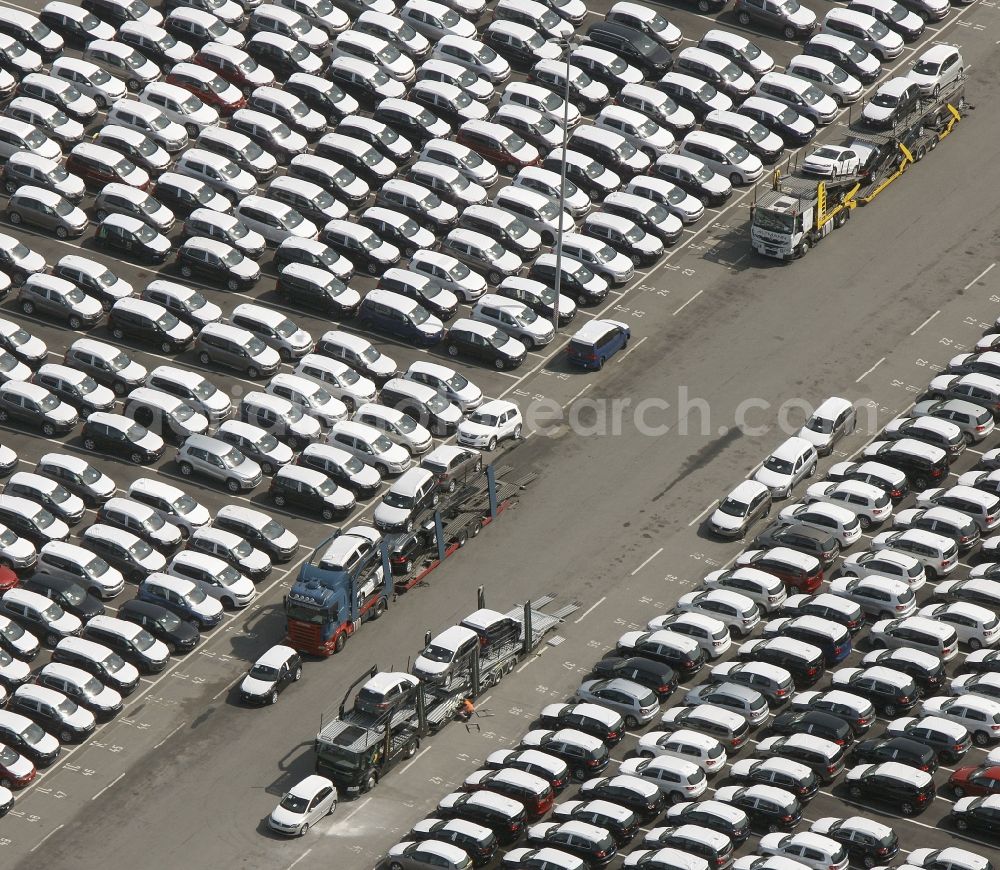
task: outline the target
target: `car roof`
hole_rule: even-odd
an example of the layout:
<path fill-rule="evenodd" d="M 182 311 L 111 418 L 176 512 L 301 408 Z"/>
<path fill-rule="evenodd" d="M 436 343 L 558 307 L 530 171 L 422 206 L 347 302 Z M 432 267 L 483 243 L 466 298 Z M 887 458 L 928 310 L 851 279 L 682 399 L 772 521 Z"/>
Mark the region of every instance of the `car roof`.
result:
<path fill-rule="evenodd" d="M 305 798 L 312 798 L 324 788 L 328 787 L 333 788 L 333 783 L 325 777 L 315 774 L 311 774 L 300 781 L 290 788 L 288 793 Z"/>

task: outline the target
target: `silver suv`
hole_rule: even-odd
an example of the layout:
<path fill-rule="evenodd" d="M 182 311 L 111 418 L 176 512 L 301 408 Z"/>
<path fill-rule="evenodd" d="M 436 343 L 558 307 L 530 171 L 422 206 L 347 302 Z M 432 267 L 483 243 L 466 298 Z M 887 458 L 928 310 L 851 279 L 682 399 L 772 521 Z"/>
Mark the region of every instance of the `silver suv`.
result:
<path fill-rule="evenodd" d="M 235 493 L 252 490 L 263 480 L 260 465 L 246 457 L 237 447 L 206 435 L 196 434 L 188 437 L 177 452 L 176 460 L 180 473 L 186 477 L 197 474 L 223 482 L 229 491 Z"/>

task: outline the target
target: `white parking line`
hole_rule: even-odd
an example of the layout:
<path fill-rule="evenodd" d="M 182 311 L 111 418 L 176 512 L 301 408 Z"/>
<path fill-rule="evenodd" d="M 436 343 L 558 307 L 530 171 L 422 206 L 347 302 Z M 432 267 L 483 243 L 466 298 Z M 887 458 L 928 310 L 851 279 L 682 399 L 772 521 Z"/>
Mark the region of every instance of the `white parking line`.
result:
<path fill-rule="evenodd" d="M 579 617 L 574 621 L 574 624 L 578 624 L 581 622 L 592 612 L 606 600 L 606 596 L 603 596 L 590 607 Z"/>
<path fill-rule="evenodd" d="M 586 385 L 562 406 L 563 410 L 567 408 L 571 405 L 588 389 L 592 386 L 592 382 Z"/>
<path fill-rule="evenodd" d="M 33 852 L 39 848 L 45 843 L 47 839 L 60 830 L 65 826 L 60 824 L 43 837 L 38 843 L 29 850 L 29 853 Z"/>
<path fill-rule="evenodd" d="M 643 336 L 640 340 L 625 352 L 618 360 L 619 364 L 624 362 L 625 358 L 629 355 L 641 345 L 647 338 L 647 336 Z"/>
<path fill-rule="evenodd" d="M 987 267 L 982 272 L 963 287 L 963 290 L 968 290 L 979 281 L 985 277 L 997 264 L 994 262 Z"/>
<path fill-rule="evenodd" d="M 413 759 L 406 764 L 400 771 L 401 774 L 405 773 L 409 768 L 427 752 L 430 750 L 431 746 L 430 743 L 419 752 L 415 755 Z"/>
<path fill-rule="evenodd" d="M 701 512 L 697 515 L 688 523 L 688 527 L 690 527 L 701 521 L 701 519 L 716 507 L 720 503 L 720 499 L 715 499 Z"/>
<path fill-rule="evenodd" d="M 304 859 L 312 852 L 311 847 L 304 852 L 289 865 L 288 866 L 287 870 L 291 870 L 300 862 Z"/>
<path fill-rule="evenodd" d="M 112 787 L 125 777 L 126 772 L 122 772 L 122 773 L 89 799 L 92 801 L 96 800 Z"/>
<path fill-rule="evenodd" d="M 634 576 L 639 572 L 662 552 L 664 548 L 662 546 L 646 559 L 635 569 L 630 574 L 630 576 Z"/>
<path fill-rule="evenodd" d="M 673 316 L 676 316 L 678 314 L 693 301 L 703 294 L 704 290 L 700 290 L 696 293 L 673 312 Z"/>
<path fill-rule="evenodd" d="M 871 373 L 881 364 L 887 359 L 884 356 L 877 361 L 877 362 L 864 372 L 856 379 L 855 383 L 858 383 Z"/>
<path fill-rule="evenodd" d="M 939 314 L 941 313 L 940 308 L 934 312 L 928 317 L 915 329 L 910 332 L 910 337 L 914 336 L 918 332 Z"/>

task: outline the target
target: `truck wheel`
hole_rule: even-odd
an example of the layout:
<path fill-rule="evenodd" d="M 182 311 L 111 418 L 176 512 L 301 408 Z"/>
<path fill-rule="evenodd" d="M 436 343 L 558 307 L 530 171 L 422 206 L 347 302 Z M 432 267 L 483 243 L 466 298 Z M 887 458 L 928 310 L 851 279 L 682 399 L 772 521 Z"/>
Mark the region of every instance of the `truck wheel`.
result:
<path fill-rule="evenodd" d="M 472 538 L 476 538 L 482 529 L 482 525 L 481 521 L 476 521 L 469 530 L 469 536 Z"/>
<path fill-rule="evenodd" d="M 346 634 L 342 633 L 338 635 L 335 641 L 333 650 L 334 654 L 339 653 L 343 649 L 346 642 Z"/>
<path fill-rule="evenodd" d="M 375 606 L 374 611 L 372 618 L 376 619 L 385 613 L 387 606 L 385 599 L 379 599 Z"/>
<path fill-rule="evenodd" d="M 376 772 L 372 771 L 368 775 L 365 780 L 362 787 L 363 792 L 368 792 L 375 788 L 378 782 L 378 776 Z"/>
<path fill-rule="evenodd" d="M 417 741 L 412 741 L 407 744 L 403 751 L 403 757 L 406 759 L 412 758 L 416 754 L 417 748 Z"/>
<path fill-rule="evenodd" d="M 799 250 L 799 258 L 805 257 L 811 247 L 810 243 L 808 239 L 803 239 L 800 245 Z"/>
<path fill-rule="evenodd" d="M 467 530 L 463 529 L 457 534 L 456 539 L 459 548 L 464 547 L 468 541 L 469 537 Z"/>

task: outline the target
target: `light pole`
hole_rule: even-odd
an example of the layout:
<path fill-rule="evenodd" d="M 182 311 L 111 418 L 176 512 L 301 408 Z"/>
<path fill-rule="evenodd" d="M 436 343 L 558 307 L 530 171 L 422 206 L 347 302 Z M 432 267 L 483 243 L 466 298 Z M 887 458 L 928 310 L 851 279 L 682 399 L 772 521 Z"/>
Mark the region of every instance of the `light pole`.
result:
<path fill-rule="evenodd" d="M 561 40 L 565 52 L 564 91 L 563 96 L 562 145 L 558 208 L 558 224 L 555 249 L 556 259 L 556 269 L 554 286 L 555 298 L 553 305 L 552 320 L 554 335 L 558 333 L 559 323 L 559 308 L 561 284 L 562 245 L 563 239 L 563 216 L 565 212 L 565 197 L 567 166 L 566 155 L 568 144 L 568 129 L 571 57 L 573 46 L 572 38 Z"/>

